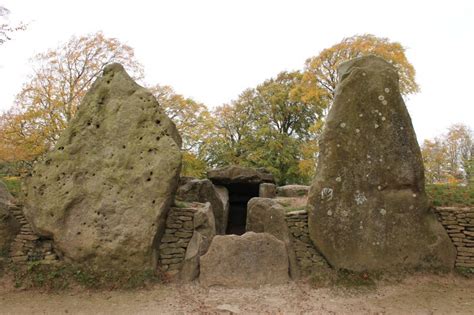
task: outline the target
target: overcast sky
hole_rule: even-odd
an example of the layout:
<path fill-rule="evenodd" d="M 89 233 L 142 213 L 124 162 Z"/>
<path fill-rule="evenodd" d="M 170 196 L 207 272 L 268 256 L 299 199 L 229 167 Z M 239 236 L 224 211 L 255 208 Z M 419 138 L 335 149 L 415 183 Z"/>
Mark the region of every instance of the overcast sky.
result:
<path fill-rule="evenodd" d="M 103 31 L 106 36 L 116 38 L 134 48 L 138 59 L 145 67 L 145 83 L 171 85 L 179 93 L 214 107 L 236 98 L 245 88 L 252 87 L 284 70 L 302 69 L 305 59 L 351 35 L 369 33 L 400 42 L 407 50 L 407 57 L 417 71 L 416 78 L 421 87 L 420 93 L 407 99 L 407 103 L 419 141 L 439 135 L 451 124 L 461 122 L 474 129 L 474 100 L 470 97 L 474 81 L 474 0 L 430 1 L 353 1 L 301 1 L 297 0 L 279 1 L 238 0 L 142 1 L 106 1 L 0 0 L 0 4 L 10 9 L 10 22 L 23 21 L 29 23 L 28 31 L 15 33 L 12 41 L 0 46 L 0 110 L 9 108 L 31 70 L 29 59 L 35 55 L 68 40 L 71 36 Z"/>

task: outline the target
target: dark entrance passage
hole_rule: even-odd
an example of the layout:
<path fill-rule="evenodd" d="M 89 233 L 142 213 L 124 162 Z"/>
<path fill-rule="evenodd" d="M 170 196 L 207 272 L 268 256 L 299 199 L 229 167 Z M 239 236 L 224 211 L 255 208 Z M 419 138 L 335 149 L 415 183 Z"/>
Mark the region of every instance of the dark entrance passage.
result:
<path fill-rule="evenodd" d="M 247 204 L 250 199 L 254 197 L 258 197 L 259 193 L 259 184 L 243 183 L 233 183 L 225 185 L 229 192 L 229 214 L 227 227 L 226 234 L 232 234 L 241 235 L 245 233 L 246 222 L 247 214 Z"/>

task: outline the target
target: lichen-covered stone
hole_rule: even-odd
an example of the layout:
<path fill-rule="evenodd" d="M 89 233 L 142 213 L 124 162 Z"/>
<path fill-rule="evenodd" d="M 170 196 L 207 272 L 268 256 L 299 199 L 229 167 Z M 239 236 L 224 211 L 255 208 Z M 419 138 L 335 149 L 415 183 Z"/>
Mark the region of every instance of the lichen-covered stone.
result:
<path fill-rule="evenodd" d="M 339 69 L 340 82 L 335 93 L 335 100 L 329 113 L 320 142 L 320 153 L 317 171 L 309 195 L 308 206 L 310 237 L 317 248 L 333 267 L 353 270 L 380 270 L 405 267 L 452 268 L 454 264 L 455 250 L 446 232 L 429 209 L 424 187 L 424 173 L 420 151 L 408 112 L 399 91 L 398 73 L 394 67 L 379 57 L 369 56 L 354 59 L 342 65 Z"/>
<path fill-rule="evenodd" d="M 36 232 L 43 236 L 53 238 L 57 249 L 63 253 L 65 259 L 77 262 L 85 262 L 110 268 L 147 268 L 155 262 L 157 246 L 164 228 L 165 219 L 176 190 L 181 166 L 180 137 L 174 125 L 149 91 L 135 83 L 118 63 L 106 67 L 102 76 L 94 84 L 83 100 L 75 117 L 61 136 L 53 150 L 36 166 L 25 184 L 25 214 Z"/>
<path fill-rule="evenodd" d="M 241 236 L 233 235 L 215 236 L 207 253 L 201 257 L 201 264 L 199 281 L 205 286 L 211 286 L 216 285 L 228 287 L 256 287 L 266 284 L 280 284 L 285 283 L 289 280 L 288 269 L 289 267 L 286 247 L 284 243 L 271 234 L 265 233 L 260 233 L 248 232 Z"/>

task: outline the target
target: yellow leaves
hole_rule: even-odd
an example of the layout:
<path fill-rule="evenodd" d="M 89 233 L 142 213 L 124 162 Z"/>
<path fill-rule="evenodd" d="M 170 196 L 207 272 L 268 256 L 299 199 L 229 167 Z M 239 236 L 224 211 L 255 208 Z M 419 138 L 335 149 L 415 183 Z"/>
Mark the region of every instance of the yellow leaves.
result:
<path fill-rule="evenodd" d="M 6 115 L 2 116 L 3 122 L 1 128 L 5 142 L 1 144 L 9 149 L 2 150 L 3 154 L 0 158 L 6 160 L 12 159 L 33 160 L 46 151 L 53 145 L 70 120 L 75 116 L 80 102 L 87 91 L 106 65 L 112 62 L 119 62 L 136 78 L 140 78 L 144 75 L 142 67 L 134 58 L 134 53 L 132 48 L 121 43 L 116 39 L 110 39 L 99 33 L 78 37 L 73 37 L 65 44 L 55 49 L 36 55 L 33 59 L 34 76 L 24 86 L 16 98 L 14 109 Z"/>
<path fill-rule="evenodd" d="M 405 49 L 399 42 L 392 42 L 387 38 L 380 38 L 370 34 L 365 34 L 345 38 L 340 42 L 329 48 L 325 49 L 317 56 L 310 58 L 306 61 L 304 79 L 310 89 L 312 85 L 315 90 L 321 89 L 326 91 L 325 95 L 332 101 L 334 92 L 337 82 L 337 68 L 343 62 L 356 57 L 372 54 L 380 56 L 394 65 L 399 70 L 401 93 L 405 95 L 416 93 L 420 90 L 415 80 L 415 72 L 414 68 L 405 56 Z M 321 94 L 321 91 L 314 91 L 313 94 Z"/>

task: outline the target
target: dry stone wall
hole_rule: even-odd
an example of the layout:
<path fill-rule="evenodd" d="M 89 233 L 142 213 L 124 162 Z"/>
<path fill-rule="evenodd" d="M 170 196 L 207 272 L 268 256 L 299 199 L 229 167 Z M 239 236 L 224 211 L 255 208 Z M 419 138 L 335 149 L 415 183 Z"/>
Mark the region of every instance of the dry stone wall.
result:
<path fill-rule="evenodd" d="M 159 249 L 159 265 L 163 271 L 177 273 L 181 269 L 184 259 L 187 247 L 193 235 L 194 227 L 193 218 L 194 220 L 194 215 L 198 210 L 194 207 L 172 207 L 167 217 L 165 230 L 161 242 Z"/>
<path fill-rule="evenodd" d="M 11 204 L 9 210 L 19 223 L 20 223 L 21 227 L 19 232 L 12 243 L 10 249 L 10 257 L 13 263 L 25 263 L 31 261 L 40 261 L 43 263 L 51 263 L 57 261 L 58 257 L 54 250 L 52 240 L 48 240 L 40 239 L 33 231 L 30 225 L 24 216 L 21 206 Z"/>
<path fill-rule="evenodd" d="M 456 248 L 457 252 L 456 262 L 455 263 L 456 267 L 474 268 L 474 208 L 438 207 L 435 210 L 441 223 L 445 228 L 447 230 L 448 234 Z"/>
<path fill-rule="evenodd" d="M 300 273 L 300 276 L 309 276 L 314 271 L 329 267 L 326 261 L 314 247 L 309 236 L 308 221 L 308 215 L 306 210 L 302 210 L 300 211 L 294 211 L 286 214 L 286 220 L 291 236 L 291 240 L 295 252 L 296 258 Z"/>

